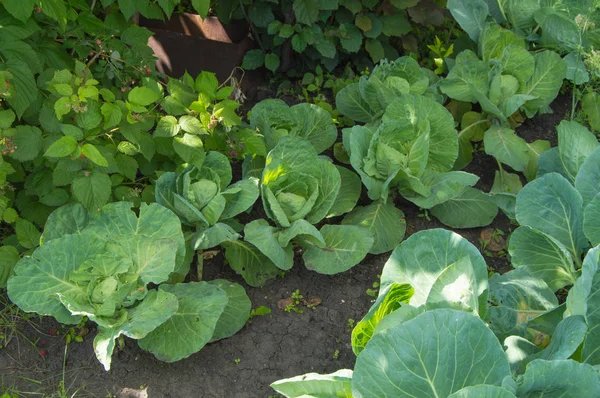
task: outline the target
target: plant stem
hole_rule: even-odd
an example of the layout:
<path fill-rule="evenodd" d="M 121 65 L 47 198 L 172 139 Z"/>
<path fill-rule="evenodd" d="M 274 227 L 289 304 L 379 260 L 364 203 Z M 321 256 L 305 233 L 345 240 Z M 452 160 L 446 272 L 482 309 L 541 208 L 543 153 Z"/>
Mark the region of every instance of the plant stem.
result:
<path fill-rule="evenodd" d="M 256 40 L 263 52 L 265 52 L 265 49 L 260 38 L 260 36 L 256 30 L 256 28 L 247 14 L 243 4 L 243 0 L 240 0 L 240 7 L 244 16 L 248 23 L 251 29 Z"/>

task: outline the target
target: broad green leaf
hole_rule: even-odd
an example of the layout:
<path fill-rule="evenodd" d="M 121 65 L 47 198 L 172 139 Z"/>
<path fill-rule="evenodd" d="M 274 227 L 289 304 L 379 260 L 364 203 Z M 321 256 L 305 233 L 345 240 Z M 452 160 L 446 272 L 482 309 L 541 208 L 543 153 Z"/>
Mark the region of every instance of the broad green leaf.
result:
<path fill-rule="evenodd" d="M 105 205 L 109 201 L 111 193 L 111 182 L 109 177 L 107 174 L 97 171 L 90 172 L 86 172 L 88 175 L 79 176 L 73 180 L 72 188 L 74 197 L 90 211 L 95 211 Z"/>
<path fill-rule="evenodd" d="M 582 226 L 583 216 L 581 196 L 566 179 L 555 173 L 550 173 L 527 184 L 519 193 L 517 197 L 516 210 L 517 221 L 522 225 L 530 227 L 551 236 L 566 247 L 577 264 L 580 254 L 588 244 L 583 232 Z"/>
<path fill-rule="evenodd" d="M 358 83 L 354 83 L 347 86 L 340 90 L 336 96 L 336 107 L 342 114 L 358 122 L 370 122 L 375 118 L 376 114 L 371 108 L 368 102 L 363 99 Z"/>
<path fill-rule="evenodd" d="M 559 360 L 547 361 L 539 359 L 532 362 L 528 365 L 525 373 L 519 383 L 516 395 L 519 397 L 550 397 L 571 396 L 575 397 L 584 396 L 596 396 L 600 395 L 600 382 L 596 370 L 590 365 L 576 362 L 572 360 Z"/>
<path fill-rule="evenodd" d="M 466 387 L 448 396 L 448 398 L 516 398 L 516 396 L 510 391 L 504 388 L 498 386 L 486 385 L 480 385 L 474 386 Z"/>
<path fill-rule="evenodd" d="M 454 18 L 467 33 L 472 40 L 477 43 L 482 30 L 483 30 L 489 11 L 486 1 L 480 0 L 471 1 L 459 0 L 449 0 L 447 7 Z"/>
<path fill-rule="evenodd" d="M 42 244 L 51 240 L 59 238 L 65 235 L 74 234 L 81 234 L 84 228 L 88 225 L 90 216 L 84 206 L 79 203 L 73 203 L 59 208 L 52 212 L 48 218 L 41 237 Z"/>
<path fill-rule="evenodd" d="M 516 171 L 523 171 L 527 165 L 529 160 L 529 156 L 528 147 L 526 141 L 520 137 L 516 135 L 514 131 L 508 128 L 494 125 L 484 133 L 484 144 L 486 153 L 496 158 L 501 162 L 511 167 Z"/>
<path fill-rule="evenodd" d="M 330 114 L 319 106 L 312 104 L 303 103 L 291 107 L 290 109 L 295 120 L 295 124 L 289 132 L 290 135 L 296 135 L 304 138 L 311 142 L 318 154 L 330 148 L 335 142 L 337 138 L 337 129 L 333 122 Z"/>
<path fill-rule="evenodd" d="M 208 284 L 216 286 L 226 293 L 228 301 L 215 327 L 215 330 L 210 342 L 220 340 L 232 336 L 245 326 L 250 314 L 252 304 L 244 289 L 241 285 L 221 279 L 208 281 Z"/>
<path fill-rule="evenodd" d="M 277 228 L 270 226 L 267 221 L 263 219 L 259 219 L 246 224 L 244 228 L 244 235 L 247 242 L 253 245 L 280 269 L 289 270 L 293 265 L 293 260 L 294 254 L 292 245 L 281 246 L 276 236 Z"/>
<path fill-rule="evenodd" d="M 374 242 L 369 252 L 372 254 L 380 254 L 391 251 L 401 242 L 404 237 L 406 229 L 406 223 L 403 212 L 394 206 L 391 201 L 384 203 L 381 199 L 367 206 L 363 207 L 357 207 L 343 219 L 342 224 L 351 225 L 356 225 L 367 229 L 373 234 Z"/>
<path fill-rule="evenodd" d="M 336 165 L 336 168 L 340 174 L 341 182 L 340 190 L 332 207 L 330 208 L 329 213 L 325 218 L 329 218 L 342 215 L 351 212 L 355 207 L 361 194 L 362 186 L 361 181 L 358 175 L 344 167 Z"/>
<path fill-rule="evenodd" d="M 459 235 L 450 231 L 441 229 L 431 229 L 413 234 L 394 250 L 391 256 L 384 266 L 381 278 L 381 290 L 385 288 L 392 283 L 407 283 L 414 287 L 415 293 L 411 299 L 410 304 L 415 307 L 425 304 L 431 289 L 435 281 L 446 268 L 467 255 L 475 271 L 475 276 L 477 283 L 476 293 L 480 300 L 479 304 L 482 309 L 487 301 L 487 268 L 485 261 L 477 248 Z"/>
<path fill-rule="evenodd" d="M 15 133 L 13 137 L 13 146 L 16 147 L 14 153 L 10 153 L 10 157 L 18 161 L 23 162 L 33 160 L 38 156 L 42 149 L 43 144 L 42 133 L 40 129 L 33 126 L 21 125 L 14 128 Z"/>
<path fill-rule="evenodd" d="M 577 273 L 574 268 L 572 256 L 564 245 L 559 242 L 551 236 L 526 226 L 521 226 L 514 231 L 509 242 L 509 252 L 511 256 L 513 266 L 526 269 L 532 275 L 545 281 L 553 290 L 557 290 L 567 285 L 573 284 L 577 278 Z"/>
<path fill-rule="evenodd" d="M 528 148 L 529 160 L 527 165 L 523 173 L 527 179 L 527 181 L 531 181 L 536 178 L 536 176 L 538 169 L 538 162 L 541 155 L 542 154 L 550 149 L 551 146 L 549 141 L 543 140 L 537 140 L 532 143 L 527 144 Z"/>
<path fill-rule="evenodd" d="M 451 171 L 443 173 L 428 173 L 420 182 L 427 188 L 426 197 L 400 185 L 399 190 L 404 197 L 422 208 L 429 209 L 435 206 L 446 202 L 449 200 L 459 197 L 467 188 L 476 184 L 479 178 L 476 175 L 460 171 Z"/>
<path fill-rule="evenodd" d="M 247 178 L 231 185 L 225 190 L 220 193 L 226 200 L 226 205 L 220 217 L 220 220 L 224 220 L 232 218 L 235 216 L 252 208 L 260 194 L 258 187 L 258 179 L 254 178 Z"/>
<path fill-rule="evenodd" d="M 445 303 L 458 304 L 462 309 L 472 311 L 476 314 L 480 314 L 479 299 L 476 293 L 479 287 L 475 274 L 475 270 L 472 265 L 468 256 L 460 258 L 460 259 L 443 270 L 432 285 L 426 300 L 426 304 Z M 482 312 L 485 313 L 486 308 L 481 308 Z"/>
<path fill-rule="evenodd" d="M 115 345 L 115 339 L 122 335 L 135 339 L 142 339 L 173 316 L 178 308 L 178 301 L 176 296 L 162 289 L 149 291 L 144 300 L 135 307 L 127 311 L 125 323 L 117 327 L 109 328 L 100 327 L 99 331 L 94 340 L 94 349 L 97 359 L 103 364 L 106 371 L 110 370 L 111 362 L 111 358 Z"/>
<path fill-rule="evenodd" d="M 173 362 L 185 358 L 198 351 L 211 340 L 217 323 L 228 302 L 227 294 L 215 285 L 204 282 L 189 282 L 184 284 L 168 285 L 161 285 L 160 290 L 175 295 L 180 303 L 175 314 L 140 340 L 137 344 L 143 349 L 149 351 L 159 359 L 168 362 Z M 174 340 L 173 336 L 179 336 Z M 180 333 L 185 330 L 185 334 Z"/>
<path fill-rule="evenodd" d="M 144 107 L 149 105 L 159 100 L 159 94 L 155 91 L 149 88 L 140 86 L 134 88 L 129 92 L 128 97 L 128 101 L 136 105 L 142 106 Z"/>
<path fill-rule="evenodd" d="M 558 301 L 552 289 L 542 280 L 521 269 L 515 269 L 502 275 L 494 274 L 489 280 L 489 299 L 490 303 L 485 320 L 501 342 L 510 335 L 526 336 L 527 331 L 527 322 L 553 309 L 558 306 Z"/>
<path fill-rule="evenodd" d="M 510 45 L 503 50 L 500 61 L 503 71 L 503 73 L 515 77 L 521 86 L 526 84 L 532 76 L 535 68 L 535 60 L 532 54 L 526 49 L 517 45 Z"/>
<path fill-rule="evenodd" d="M 94 163 L 102 167 L 108 167 L 108 161 L 94 145 L 90 144 L 84 144 L 81 151 L 86 157 Z"/>
<path fill-rule="evenodd" d="M 358 356 L 353 376 L 353 388 L 355 395 L 379 397 L 409 395 L 421 397 L 445 397 L 465 387 L 483 384 L 500 385 L 505 377 L 510 376 L 510 370 L 501 345 L 493 334 L 479 318 L 465 312 L 447 309 L 437 309 L 420 315 L 400 325 L 375 334 L 363 352 Z"/>
<path fill-rule="evenodd" d="M 236 241 L 227 241 L 222 244 L 225 249 L 225 256 L 231 268 L 243 277 L 247 284 L 251 286 L 256 287 L 263 285 L 267 280 L 275 278 L 279 269 L 263 254 L 255 246 L 243 241 L 238 240 Z"/>
<path fill-rule="evenodd" d="M 163 117 L 158 121 L 154 135 L 156 137 L 174 137 L 179 133 L 180 129 L 177 119 L 173 116 L 168 115 Z"/>
<path fill-rule="evenodd" d="M 69 155 L 75 151 L 78 147 L 78 143 L 76 139 L 70 136 L 64 136 L 59 139 L 52 144 L 48 148 L 44 154 L 44 156 L 49 157 L 65 157 Z"/>
<path fill-rule="evenodd" d="M 563 167 L 569 176 L 569 180 L 573 183 L 582 165 L 589 156 L 593 153 L 596 148 L 600 147 L 597 138 L 587 128 L 576 122 L 564 120 L 556 127 L 558 135 L 558 148 Z"/>
<path fill-rule="evenodd" d="M 184 131 L 191 134 L 198 135 L 207 134 L 206 130 L 199 119 L 195 117 L 189 115 L 185 115 L 180 117 L 178 124 L 179 128 Z"/>
<path fill-rule="evenodd" d="M 2 4 L 6 10 L 14 17 L 19 20 L 23 22 L 27 22 L 27 19 L 30 17 L 33 10 L 34 0 L 3 0 Z"/>
<path fill-rule="evenodd" d="M 286 379 L 279 380 L 271 384 L 272 388 L 279 393 L 291 398 L 310 397 L 337 397 L 352 398 L 352 370 L 342 369 L 334 373 L 324 375 L 315 373 L 311 373 Z"/>
<path fill-rule="evenodd" d="M 73 271 L 79 269 L 80 265 L 88 259 L 105 252 L 104 243 L 91 236 L 81 235 L 66 235 L 60 238 L 49 241 L 34 251 L 31 257 L 25 257 L 18 262 L 14 269 L 14 276 L 9 279 L 7 286 L 8 294 L 12 302 L 16 304 L 24 311 L 53 316 L 60 322 L 66 324 L 76 324 L 81 320 L 81 316 L 73 316 L 63 305 L 59 299 L 57 293 L 73 298 L 82 297 L 88 299 L 86 289 L 70 281 L 69 276 Z"/>
<path fill-rule="evenodd" d="M 460 195 L 431 208 L 431 214 L 437 218 L 444 224 L 454 228 L 471 228 L 489 225 L 493 221 L 497 214 L 498 208 L 494 201 L 486 194 L 477 189 L 470 187 L 466 187 Z"/>
<path fill-rule="evenodd" d="M 565 317 L 575 315 L 584 315 L 593 331 L 600 319 L 600 314 L 595 314 L 597 306 L 590 306 L 599 301 L 595 298 L 600 287 L 598 283 L 600 280 L 600 274 L 598 276 L 600 247 L 596 247 L 588 251 L 582 265 L 581 275 L 569 291 L 566 301 L 567 307 L 565 311 Z M 589 298 L 592 298 L 591 303 L 587 303 Z M 587 318 L 588 310 L 591 316 Z"/>
<path fill-rule="evenodd" d="M 206 229 L 198 229 L 191 239 L 190 241 L 191 247 L 195 250 L 206 250 L 217 246 L 223 242 L 230 240 L 236 240 L 241 236 L 233 230 L 230 226 L 223 223 L 216 223 L 216 224 Z"/>
<path fill-rule="evenodd" d="M 504 51 L 508 46 L 513 45 L 523 48 L 526 48 L 524 39 L 513 32 L 502 27 L 495 23 L 491 22 L 486 25 L 482 31 L 479 43 L 479 54 L 484 61 L 496 60 L 500 60 Z"/>
<path fill-rule="evenodd" d="M 243 69 L 251 70 L 256 69 L 264 65 L 265 58 L 265 54 L 263 50 L 259 49 L 254 49 L 246 52 L 243 59 L 242 64 Z"/>
<path fill-rule="evenodd" d="M 12 246 L 5 245 L 0 247 L 0 288 L 4 289 L 6 288 L 9 277 L 13 274 L 13 270 L 20 258 L 18 250 Z"/>
<path fill-rule="evenodd" d="M 595 149 L 585 160 L 578 170 L 574 183 L 575 187 L 580 194 L 583 200 L 584 209 L 589 204 L 600 191 L 600 149 Z"/>
<path fill-rule="evenodd" d="M 106 129 L 118 126 L 122 119 L 123 114 L 120 107 L 116 105 L 109 103 L 104 103 L 101 107 L 101 112 L 103 116 L 104 120 L 104 128 Z"/>
<path fill-rule="evenodd" d="M 576 85 L 579 85 L 588 82 L 590 78 L 589 74 L 585 67 L 583 60 L 576 52 L 572 52 L 563 57 L 563 61 L 567 64 L 567 69 L 566 78 Z"/>
<path fill-rule="evenodd" d="M 31 222 L 25 219 L 19 218 L 15 225 L 15 230 L 19 243 L 24 247 L 28 249 L 32 249 L 38 247 L 40 244 L 41 233 L 37 229 Z"/>
<path fill-rule="evenodd" d="M 322 248 L 310 243 L 304 245 L 305 249 L 303 256 L 306 267 L 319 273 L 331 275 L 345 271 L 351 268 L 363 260 L 368 253 L 372 246 L 374 241 L 373 236 L 370 231 L 362 227 L 347 225 L 325 225 L 320 230 L 325 242 L 325 247 Z"/>
<path fill-rule="evenodd" d="M 414 293 L 414 289 L 408 284 L 399 284 L 393 283 L 378 297 L 376 301 L 371 307 L 368 312 L 355 327 L 352 331 L 352 348 L 355 354 L 359 355 L 373 335 L 376 326 L 384 317 L 396 310 L 404 304 L 407 304 Z"/>
<path fill-rule="evenodd" d="M 11 127 L 13 123 L 16 119 L 16 115 L 15 114 L 11 109 L 6 109 L 8 110 L 1 110 L 0 113 L 0 129 L 7 129 Z"/>
<path fill-rule="evenodd" d="M 319 247 L 325 247 L 325 242 L 320 232 L 311 224 L 305 220 L 297 220 L 289 227 L 280 230 L 277 237 L 279 243 L 281 247 L 287 247 L 294 237 L 309 241 L 311 243 Z"/>
<path fill-rule="evenodd" d="M 173 142 L 173 147 L 176 153 L 186 162 L 201 168 L 205 159 L 205 154 L 202 140 L 198 136 L 186 133 L 181 137 L 174 137 Z"/>
<path fill-rule="evenodd" d="M 18 95 L 9 96 L 6 100 L 20 119 L 27 109 L 35 100 L 38 94 L 38 92 L 34 75 L 28 64 L 18 59 L 12 58 L 3 63 L 3 65 L 7 70 L 8 68 L 13 76 L 12 83 L 17 94 Z"/>
<path fill-rule="evenodd" d="M 119 245 L 124 254 L 131 257 L 134 263 L 139 269 L 148 270 L 148 278 L 156 278 L 161 279 L 163 275 L 173 271 L 165 271 L 173 265 L 170 255 L 175 255 L 175 272 L 181 275 L 187 274 L 189 265 L 183 265 L 185 254 L 185 243 L 179 218 L 171 211 L 162 206 L 155 203 L 148 205 L 141 203 L 138 217 L 132 210 L 132 204 L 128 202 L 116 202 L 103 207 L 101 213 L 91 212 L 97 215 L 92 218 L 84 233 L 91 234 L 102 240 L 110 239 Z M 175 247 L 171 247 L 171 241 Z M 164 280 L 154 282 L 159 283 Z M 152 245 L 153 240 L 156 244 Z"/>
<path fill-rule="evenodd" d="M 593 92 L 585 94 L 582 98 L 582 108 L 587 117 L 590 125 L 594 131 L 600 131 L 600 96 Z"/>
<path fill-rule="evenodd" d="M 526 102 L 524 108 L 533 115 L 540 109 L 549 105 L 557 96 L 567 72 L 567 66 L 557 53 L 548 50 L 534 54 L 535 64 L 534 72 L 531 78 L 526 84 L 521 86 L 519 93 L 533 96 L 538 98 Z"/>
<path fill-rule="evenodd" d="M 520 370 L 519 373 L 524 373 L 525 365 L 536 359 L 541 359 L 549 361 L 554 360 L 560 360 L 569 359 L 577 351 L 579 346 L 583 343 L 588 328 L 586 324 L 583 316 L 577 315 L 564 318 L 556 327 L 551 337 L 550 344 L 540 352 L 531 355 L 519 363 Z"/>
<path fill-rule="evenodd" d="M 298 22 L 308 25 L 311 25 L 317 21 L 319 10 L 318 0 L 294 0 L 293 7 L 294 13 Z"/>
<path fill-rule="evenodd" d="M 598 195 L 585 207 L 583 215 L 583 230 L 586 237 L 590 242 L 594 246 L 600 244 L 600 195 Z"/>
<path fill-rule="evenodd" d="M 275 73 L 279 67 L 281 62 L 279 56 L 273 53 L 270 53 L 265 56 L 265 67 L 271 71 L 271 72 Z"/>

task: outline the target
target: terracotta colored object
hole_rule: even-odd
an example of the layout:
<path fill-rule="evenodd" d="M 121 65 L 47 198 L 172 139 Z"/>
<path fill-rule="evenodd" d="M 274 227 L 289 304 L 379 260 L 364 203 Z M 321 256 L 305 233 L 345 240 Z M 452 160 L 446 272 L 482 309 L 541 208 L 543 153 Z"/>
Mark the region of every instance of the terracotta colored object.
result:
<path fill-rule="evenodd" d="M 173 15 L 168 22 L 140 19 L 140 26 L 144 26 L 155 33 L 149 40 L 149 44 L 158 59 L 156 64 L 159 71 L 173 77 L 181 77 L 186 71 L 193 76 L 204 70 L 214 72 L 220 81 L 226 80 L 234 69 L 241 64 L 246 51 L 256 47 L 255 42 L 248 36 L 248 24 L 244 21 L 237 21 L 224 27 L 216 17 L 209 17 L 203 20 L 197 15 L 191 14 Z"/>

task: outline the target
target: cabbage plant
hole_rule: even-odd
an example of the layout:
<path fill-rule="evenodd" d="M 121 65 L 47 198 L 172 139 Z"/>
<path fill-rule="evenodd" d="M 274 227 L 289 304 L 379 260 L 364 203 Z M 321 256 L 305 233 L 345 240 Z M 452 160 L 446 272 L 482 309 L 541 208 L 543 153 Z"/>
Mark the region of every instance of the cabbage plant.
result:
<path fill-rule="evenodd" d="M 261 196 L 265 213 L 275 226 L 264 219 L 254 220 L 244 226 L 244 239 L 266 257 L 279 269 L 288 270 L 293 266 L 294 258 L 293 243 L 303 247 L 303 258 L 306 266 L 320 273 L 331 274 L 342 272 L 359 263 L 369 251 L 373 243 L 373 237 L 370 231 L 359 226 L 349 225 L 325 225 L 319 229 L 315 226 L 329 216 L 343 214 L 352 210 L 356 203 L 361 190 L 354 191 L 342 190 L 341 186 L 357 177 L 347 170 L 336 166 L 329 160 L 318 155 L 313 145 L 308 140 L 298 137 L 286 136 L 281 138 L 276 146 L 268 153 L 260 184 Z M 231 263 L 239 263 L 238 259 L 227 248 L 226 255 Z M 349 186 L 356 186 L 350 181 Z"/>
<path fill-rule="evenodd" d="M 499 167 L 491 193 L 496 195 L 495 202 L 511 217 L 511 211 L 506 209 L 511 201 L 510 196 L 516 195 L 521 187 L 518 175 L 505 170 L 503 164 L 522 174 L 530 181 L 535 178 L 539 155 L 550 148 L 550 142 L 539 140 L 529 143 L 517 135 L 513 129 L 522 119 L 521 114 L 530 117 L 539 114 L 552 112 L 549 105 L 557 96 L 567 73 L 567 65 L 558 53 L 548 50 L 533 53 L 528 51 L 524 38 L 491 22 L 473 28 L 477 30 L 478 53 L 466 49 L 458 54 L 453 67 L 440 85 L 440 90 L 454 100 L 479 104 L 482 112 L 468 112 L 462 119 L 462 129 L 459 135 L 460 152 L 455 167 L 465 167 L 472 159 L 472 141 L 483 141 L 486 153 L 496 158 Z M 463 5 L 472 11 L 477 12 L 477 8 Z"/>
<path fill-rule="evenodd" d="M 420 95 L 402 94 L 386 108 L 381 121 L 344 130 L 344 147 L 349 154 L 352 166 L 359 173 L 371 199 L 386 202 L 391 193 L 398 192 L 405 198 L 422 208 L 428 209 L 443 222 L 454 227 L 474 227 L 490 224 L 497 212 L 497 207 L 485 194 L 471 188 L 478 180 L 478 176 L 460 171 L 451 171 L 458 155 L 458 139 L 452 116 L 444 107 L 430 98 Z"/>
<path fill-rule="evenodd" d="M 163 173 L 157 181 L 155 190 L 156 202 L 168 208 L 178 215 L 184 223 L 196 227 L 196 232 L 189 243 L 195 251 L 214 247 L 229 239 L 236 239 L 240 236 L 236 231 L 237 223 L 233 220 L 235 216 L 252 208 L 259 195 L 258 179 L 250 177 L 231 184 L 232 176 L 231 164 L 226 156 L 218 152 L 209 152 L 200 167 L 196 166 L 189 166 L 179 173 L 169 172 Z"/>
<path fill-rule="evenodd" d="M 98 212 L 90 213 L 80 204 L 66 205 L 53 212 L 45 225 L 41 246 L 17 263 L 7 285 L 9 298 L 24 311 L 53 316 L 62 324 L 78 324 L 84 316 L 98 325 L 98 332 L 94 340 L 94 352 L 106 370 L 110 369 L 116 339 L 123 335 L 137 340 L 140 347 L 151 352 L 160 360 L 171 362 L 190 356 L 209 342 L 231 336 L 244 326 L 249 315 L 251 304 L 243 288 L 239 285 L 222 280 L 172 284 L 166 283 L 174 272 L 178 272 L 185 255 L 185 244 L 179 218 L 169 210 L 157 204 L 142 204 L 138 216 L 131 209 L 131 203 L 117 202 L 105 206 Z"/>
<path fill-rule="evenodd" d="M 476 247 L 452 231 L 434 229 L 417 232 L 395 249 L 382 270 L 380 295 L 367 315 L 357 324 L 352 336 L 352 345 L 358 356 L 354 370 L 342 370 L 329 375 L 308 374 L 274 382 L 272 388 L 287 397 L 316 396 L 371 397 L 412 396 L 425 397 L 470 397 L 595 396 L 600 394 L 600 377 L 594 367 L 600 364 L 597 306 L 600 293 L 599 246 L 589 251 L 583 263 L 583 272 L 569 292 L 566 304 L 560 305 L 552 289 L 541 279 L 523 269 L 517 269 L 502 275 L 495 274 L 488 281 L 486 263 Z M 531 249 L 537 249 L 532 241 Z"/>
<path fill-rule="evenodd" d="M 369 76 L 362 76 L 358 83 L 351 83 L 337 93 L 336 100 L 336 106 L 340 112 L 354 121 L 368 123 L 379 120 L 389 105 L 402 94 L 413 94 L 418 95 L 425 94 L 436 97 L 437 90 L 431 85 L 437 78 L 435 74 L 429 70 L 420 67 L 416 60 L 405 55 L 391 62 L 384 59 L 375 67 Z"/>
<path fill-rule="evenodd" d="M 325 151 L 334 144 L 338 136 L 336 127 L 329 113 L 317 105 L 305 103 L 298 104 L 290 107 L 283 101 L 279 99 L 268 99 L 260 102 L 253 107 L 250 114 L 251 127 L 263 135 L 267 150 L 272 150 L 283 136 L 303 137 L 310 142 L 318 153 Z"/>

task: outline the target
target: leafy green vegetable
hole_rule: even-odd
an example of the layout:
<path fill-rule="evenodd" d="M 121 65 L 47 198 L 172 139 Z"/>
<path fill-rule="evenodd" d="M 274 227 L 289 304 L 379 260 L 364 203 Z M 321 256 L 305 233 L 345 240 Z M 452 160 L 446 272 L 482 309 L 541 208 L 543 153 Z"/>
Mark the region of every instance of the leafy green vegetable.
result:
<path fill-rule="evenodd" d="M 85 316 L 98 324 L 98 334 L 93 342 L 96 355 L 107 371 L 110 366 L 116 338 L 123 335 L 139 340 L 140 346 L 151 351 L 159 359 L 173 361 L 191 355 L 211 340 L 226 337 L 235 332 L 244 324 L 231 318 L 234 313 L 246 321 L 250 310 L 249 302 L 242 291 L 228 293 L 235 285 L 200 283 L 161 285 L 177 274 L 185 275 L 189 266 L 185 258 L 185 242 L 178 217 L 169 210 L 157 204 L 141 205 L 139 216 L 132 212 L 130 203 L 118 202 L 104 206 L 100 212 L 88 213 L 78 204 L 61 207 L 50 216 L 46 225 L 43 243 L 30 257 L 25 257 L 17 263 L 7 285 L 9 297 L 25 311 L 54 316 L 61 323 L 76 324 Z M 198 338 L 177 338 L 174 331 L 185 326 L 194 330 Z M 149 284 L 160 285 L 157 290 L 149 289 Z"/>

